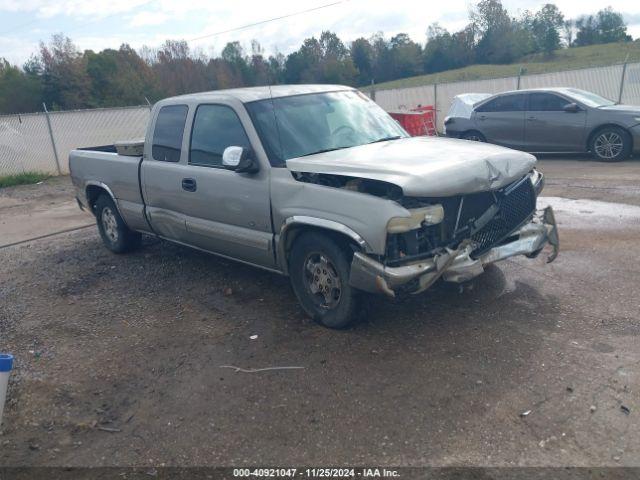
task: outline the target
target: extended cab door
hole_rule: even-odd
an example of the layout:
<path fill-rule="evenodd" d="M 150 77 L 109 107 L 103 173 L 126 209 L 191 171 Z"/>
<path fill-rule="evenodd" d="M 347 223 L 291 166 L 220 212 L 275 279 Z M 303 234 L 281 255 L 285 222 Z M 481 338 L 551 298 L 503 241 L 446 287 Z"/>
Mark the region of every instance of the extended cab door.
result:
<path fill-rule="evenodd" d="M 192 189 L 184 193 L 185 199 L 186 227 L 189 244 L 214 252 L 266 267 L 275 267 L 269 186 L 269 169 L 263 164 L 257 173 L 237 173 L 222 166 L 222 154 L 227 147 L 238 146 L 251 150 L 254 159 L 258 160 L 246 130 L 253 128 L 246 112 L 240 104 L 234 106 L 224 103 L 197 105 L 192 118 L 192 129 L 188 149 L 186 176 L 193 181 Z"/>
<path fill-rule="evenodd" d="M 187 241 L 186 230 L 186 220 L 184 200 L 184 193 L 180 186 L 181 180 L 184 176 L 184 165 L 180 163 L 182 154 L 184 134 L 189 107 L 185 104 L 173 104 L 162 106 L 154 117 L 148 134 L 145 140 L 145 150 L 140 173 L 141 185 L 147 217 L 155 233 L 165 238 L 182 242 Z"/>
<path fill-rule="evenodd" d="M 247 128 L 252 128 L 248 116 L 239 102 L 233 107 L 227 104 L 201 105 L 190 99 L 185 105 L 173 104 L 161 106 L 145 144 L 145 157 L 142 163 L 141 178 L 147 213 L 154 231 L 164 238 L 265 267 L 275 267 L 275 261 L 272 246 L 273 233 L 271 227 L 269 184 L 269 170 L 263 164 L 257 173 L 243 174 L 221 168 L 222 153 L 227 146 L 252 147 L 245 129 L 237 112 L 245 118 Z"/>
<path fill-rule="evenodd" d="M 523 147 L 524 137 L 525 94 L 519 93 L 501 95 L 481 105 L 474 110 L 473 119 L 476 127 L 484 136 L 488 142 L 519 149 Z"/>
<path fill-rule="evenodd" d="M 529 98 L 525 126 L 525 148 L 529 151 L 542 152 L 585 151 L 585 140 L 586 110 L 580 106 L 578 110 L 565 111 L 565 107 L 573 101 L 560 95 L 549 92 L 534 92 L 529 94 Z"/>

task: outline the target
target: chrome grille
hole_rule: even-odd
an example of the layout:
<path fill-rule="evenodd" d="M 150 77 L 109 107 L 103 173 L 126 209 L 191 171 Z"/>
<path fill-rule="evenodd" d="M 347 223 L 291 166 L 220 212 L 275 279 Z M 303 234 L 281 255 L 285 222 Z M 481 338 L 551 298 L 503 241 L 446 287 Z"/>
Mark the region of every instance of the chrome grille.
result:
<path fill-rule="evenodd" d="M 497 201 L 498 199 L 499 212 L 488 224 L 472 235 L 472 240 L 478 245 L 472 253 L 473 258 L 478 257 L 503 240 L 520 227 L 524 223 L 529 220 L 535 210 L 536 204 L 536 196 L 532 184 L 528 177 L 524 178 L 508 187 L 502 192 L 498 194 Z"/>

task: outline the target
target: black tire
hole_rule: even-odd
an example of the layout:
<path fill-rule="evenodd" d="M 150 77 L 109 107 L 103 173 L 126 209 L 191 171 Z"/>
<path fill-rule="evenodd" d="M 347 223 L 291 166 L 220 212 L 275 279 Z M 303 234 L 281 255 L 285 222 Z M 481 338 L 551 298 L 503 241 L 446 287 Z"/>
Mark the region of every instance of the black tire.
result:
<path fill-rule="evenodd" d="M 289 261 L 289 271 L 293 289 L 301 305 L 307 314 L 316 322 L 326 327 L 334 329 L 342 329 L 351 325 L 360 318 L 361 293 L 349 285 L 351 254 L 347 247 L 339 244 L 330 237 L 320 233 L 310 232 L 301 235 L 295 242 L 291 251 Z M 325 289 L 314 294 L 312 283 Z M 326 272 L 323 268 L 322 258 L 326 260 Z"/>
<path fill-rule="evenodd" d="M 594 158 L 601 161 L 610 162 L 615 162 L 625 160 L 630 156 L 632 148 L 632 139 L 628 132 L 618 127 L 612 126 L 602 128 L 593 134 L 590 139 L 589 146 L 590 151 Z"/>
<path fill-rule="evenodd" d="M 478 131 L 473 130 L 465 132 L 461 135 L 461 139 L 472 141 L 486 142 L 486 139 L 483 134 Z"/>
<path fill-rule="evenodd" d="M 130 230 L 126 225 L 120 215 L 113 201 L 110 196 L 104 194 L 99 196 L 95 204 L 95 213 L 98 229 L 104 245 L 110 250 L 115 253 L 123 253 L 134 250 L 140 246 L 141 242 L 141 234 Z"/>

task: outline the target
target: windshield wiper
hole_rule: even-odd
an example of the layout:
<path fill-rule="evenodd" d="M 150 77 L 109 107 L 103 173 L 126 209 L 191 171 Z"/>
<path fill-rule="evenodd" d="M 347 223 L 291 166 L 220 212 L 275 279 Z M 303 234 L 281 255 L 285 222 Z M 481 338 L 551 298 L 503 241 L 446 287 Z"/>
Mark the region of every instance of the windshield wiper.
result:
<path fill-rule="evenodd" d="M 324 153 L 341 149 L 349 148 L 351 147 L 335 147 L 333 148 L 329 148 L 316 151 L 302 155 L 301 155 L 297 158 L 309 156 L 317 154 Z"/>
<path fill-rule="evenodd" d="M 298 158 L 309 156 L 317 154 L 329 152 L 342 149 L 352 148 L 359 145 L 354 145 L 350 146 L 346 146 L 323 149 L 302 155 L 301 154 Z M 386 137 L 366 143 L 369 144 L 376 143 L 386 141 L 396 140 L 405 137 L 399 136 L 389 136 L 391 137 Z"/>
<path fill-rule="evenodd" d="M 377 143 L 385 141 L 389 141 L 396 140 L 404 137 L 400 136 L 389 136 L 391 137 L 386 137 L 378 139 L 368 143 L 369 144 Z"/>

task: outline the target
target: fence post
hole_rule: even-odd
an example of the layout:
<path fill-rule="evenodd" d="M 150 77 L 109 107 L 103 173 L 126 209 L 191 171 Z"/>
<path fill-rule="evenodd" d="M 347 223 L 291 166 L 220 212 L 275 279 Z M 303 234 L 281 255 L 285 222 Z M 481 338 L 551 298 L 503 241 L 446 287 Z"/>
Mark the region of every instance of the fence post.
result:
<path fill-rule="evenodd" d="M 624 85 L 627 67 L 628 53 L 627 56 L 623 65 L 623 66 L 620 83 L 618 99 L 617 103 L 620 104 L 622 103 L 622 98 L 624 89 Z"/>
<path fill-rule="evenodd" d="M 520 90 L 521 81 L 521 77 L 523 69 L 520 65 L 517 77 L 517 81 L 516 90 Z"/>
<path fill-rule="evenodd" d="M 437 112 L 438 112 L 437 91 L 437 81 L 434 85 L 434 125 L 437 135 L 438 131 L 437 126 L 438 116 Z"/>
<path fill-rule="evenodd" d="M 375 82 L 373 78 L 371 80 L 371 96 L 370 98 L 375 102 L 376 99 Z"/>
<path fill-rule="evenodd" d="M 43 106 L 44 110 L 51 142 L 57 169 L 58 175 L 62 175 L 59 159 L 56 146 L 48 111 L 45 103 L 43 102 Z"/>

